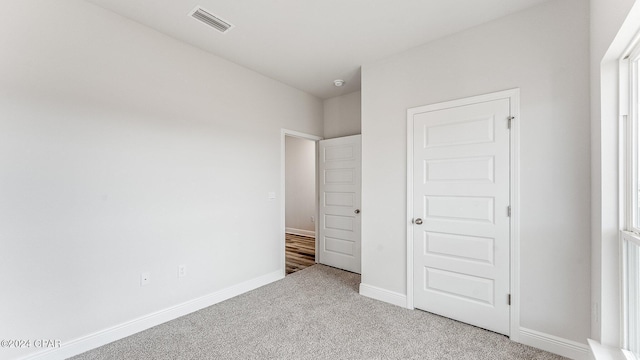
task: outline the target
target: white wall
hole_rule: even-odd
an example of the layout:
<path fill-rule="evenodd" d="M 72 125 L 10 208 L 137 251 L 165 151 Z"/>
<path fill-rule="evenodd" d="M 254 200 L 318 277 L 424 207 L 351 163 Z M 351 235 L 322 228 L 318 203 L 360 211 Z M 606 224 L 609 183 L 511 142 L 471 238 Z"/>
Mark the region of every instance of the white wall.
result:
<path fill-rule="evenodd" d="M 351 93 L 331 98 L 324 100 L 324 138 L 328 139 L 360 134 L 361 132 L 361 91 L 357 91 Z"/>
<path fill-rule="evenodd" d="M 280 188 L 280 128 L 322 135 L 322 100 L 182 43 L 83 1 L 20 0 L 0 2 L 0 263 L 0 339 L 61 339 L 62 343 L 269 273 L 284 271 L 279 200 L 268 200 L 267 194 Z M 40 349 L 0 349 L 0 358 L 10 358 Z M 151 285 L 140 287 L 140 273 L 152 272 Z M 177 265 L 188 265 L 188 277 L 178 280 Z"/>
<path fill-rule="evenodd" d="M 315 152 L 316 146 L 315 141 L 295 137 L 287 136 L 285 139 L 285 156 L 286 160 L 285 169 L 286 173 L 285 192 L 286 204 L 285 209 L 286 213 L 285 220 L 285 225 L 288 232 L 296 233 L 300 235 L 315 235 L 316 197 L 315 179 L 316 173 Z"/>
<path fill-rule="evenodd" d="M 590 25 L 591 43 L 591 119 L 592 167 L 591 171 L 592 185 L 591 189 L 592 203 L 592 338 L 601 340 L 603 344 L 616 347 L 620 345 L 619 297 L 618 228 L 618 139 L 617 112 L 618 71 L 616 58 L 602 61 L 606 53 L 635 0 L 591 0 L 591 21 Z"/>
<path fill-rule="evenodd" d="M 585 344 L 589 334 L 590 248 L 589 45 L 588 3 L 581 0 L 556 0 L 500 19 L 371 64 L 365 64 L 362 69 L 363 196 L 362 283 L 406 295 L 406 109 L 413 107 L 519 87 L 521 91 L 521 171 L 521 276 L 520 280 L 521 327 Z"/>

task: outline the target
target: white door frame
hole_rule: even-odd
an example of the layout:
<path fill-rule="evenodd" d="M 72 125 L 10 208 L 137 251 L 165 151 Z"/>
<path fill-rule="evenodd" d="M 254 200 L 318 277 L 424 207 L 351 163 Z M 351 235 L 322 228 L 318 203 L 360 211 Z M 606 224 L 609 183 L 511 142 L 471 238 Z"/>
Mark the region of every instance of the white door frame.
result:
<path fill-rule="evenodd" d="M 281 128 L 281 157 L 280 162 L 281 166 L 280 173 L 280 192 L 281 196 L 280 217 L 281 260 L 282 272 L 284 277 L 286 274 L 286 258 L 285 254 L 286 248 L 286 244 L 285 240 L 286 234 L 286 196 L 285 187 L 286 173 L 285 169 L 286 157 L 286 136 L 300 138 L 315 141 L 315 165 L 316 169 L 315 190 L 316 207 L 315 208 L 315 226 L 316 240 L 317 240 L 318 228 L 318 210 L 319 203 L 318 180 L 318 141 L 324 139 L 318 136 L 287 129 Z M 315 254 L 315 261 L 318 262 L 318 241 L 315 242 L 316 249 Z"/>
<path fill-rule="evenodd" d="M 413 115 L 422 112 L 431 111 L 508 98 L 510 101 L 511 113 L 514 118 L 511 122 L 510 143 L 510 203 L 511 207 L 510 228 L 510 292 L 511 296 L 510 317 L 510 340 L 519 341 L 520 307 L 520 291 L 519 287 L 520 271 L 519 255 L 520 251 L 519 222 L 520 211 L 519 202 L 519 161 L 520 157 L 519 148 L 519 125 L 520 121 L 519 106 L 519 88 L 508 90 L 413 108 L 407 109 L 407 217 L 406 221 L 407 227 L 407 308 L 414 309 L 413 269 L 414 261 L 413 233 L 414 227 L 412 223 L 413 215 L 413 141 L 414 137 L 413 120 Z"/>

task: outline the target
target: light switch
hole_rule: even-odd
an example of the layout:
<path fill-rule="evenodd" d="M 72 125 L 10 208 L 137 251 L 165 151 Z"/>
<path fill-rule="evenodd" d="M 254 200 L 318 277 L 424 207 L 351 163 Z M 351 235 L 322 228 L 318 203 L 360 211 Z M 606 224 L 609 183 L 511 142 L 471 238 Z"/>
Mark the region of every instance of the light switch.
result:
<path fill-rule="evenodd" d="M 268 199 L 275 199 L 276 197 L 276 193 L 274 192 L 269 192 L 268 195 Z"/>

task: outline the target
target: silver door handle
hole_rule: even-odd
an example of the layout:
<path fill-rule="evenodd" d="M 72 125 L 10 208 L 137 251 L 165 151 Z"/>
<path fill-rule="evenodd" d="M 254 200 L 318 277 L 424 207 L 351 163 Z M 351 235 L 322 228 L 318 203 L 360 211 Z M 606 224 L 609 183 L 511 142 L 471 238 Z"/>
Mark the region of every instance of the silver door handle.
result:
<path fill-rule="evenodd" d="M 355 214 L 359 214 L 360 213 L 360 209 L 355 209 L 354 212 Z"/>
<path fill-rule="evenodd" d="M 420 218 L 416 218 L 414 221 L 415 224 L 419 225 L 423 224 L 423 220 Z"/>

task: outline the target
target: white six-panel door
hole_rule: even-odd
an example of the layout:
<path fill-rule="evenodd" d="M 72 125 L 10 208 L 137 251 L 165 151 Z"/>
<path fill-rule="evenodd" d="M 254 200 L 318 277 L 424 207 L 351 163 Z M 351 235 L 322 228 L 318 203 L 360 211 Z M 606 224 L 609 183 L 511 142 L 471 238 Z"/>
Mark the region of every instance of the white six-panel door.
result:
<path fill-rule="evenodd" d="M 415 307 L 500 333 L 509 335 L 510 316 L 508 299 L 510 286 L 510 224 L 509 220 L 510 182 L 510 147 L 509 120 L 511 113 L 510 98 L 501 99 L 432 110 L 428 106 L 409 110 L 409 126 L 413 126 L 413 226 L 413 299 Z"/>
<path fill-rule="evenodd" d="M 357 273 L 361 273 L 361 231 L 360 208 L 361 197 L 360 193 L 361 183 L 361 135 L 350 136 L 319 141 L 319 192 L 320 196 L 319 217 L 319 262 L 331 266 Z"/>

